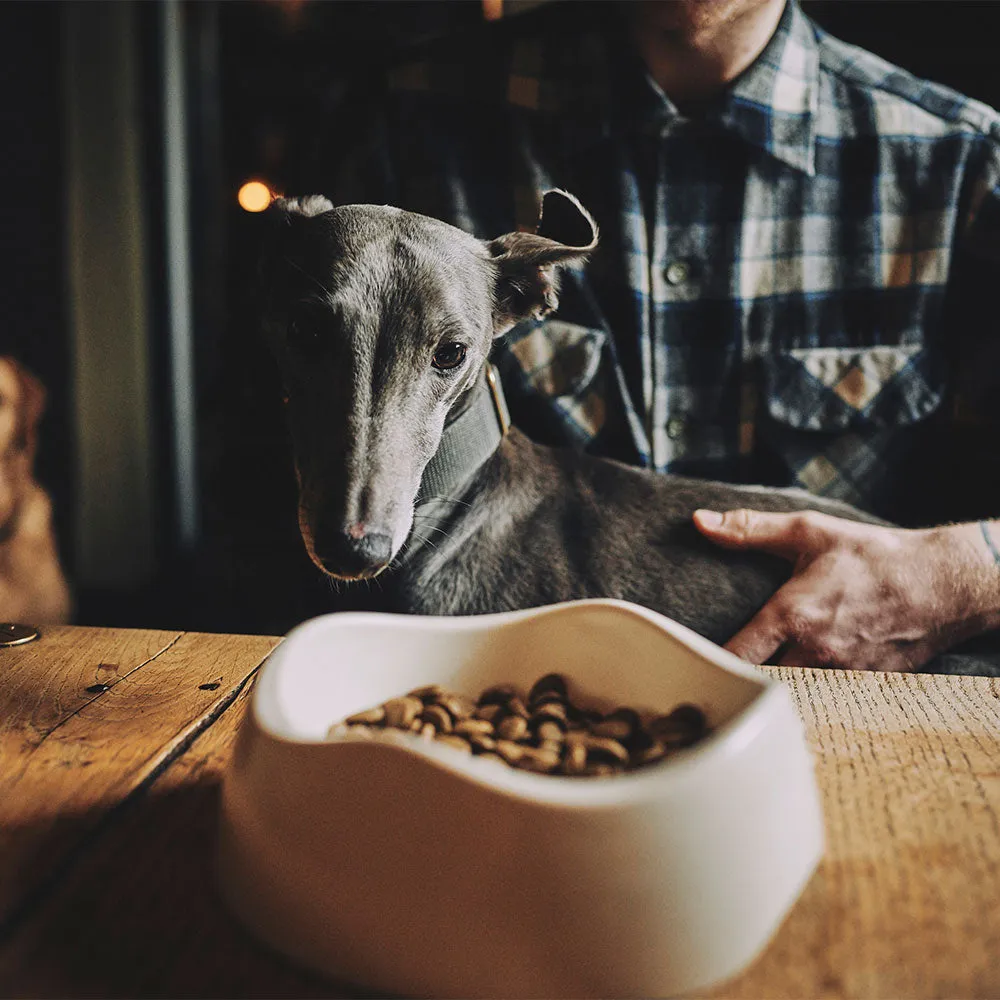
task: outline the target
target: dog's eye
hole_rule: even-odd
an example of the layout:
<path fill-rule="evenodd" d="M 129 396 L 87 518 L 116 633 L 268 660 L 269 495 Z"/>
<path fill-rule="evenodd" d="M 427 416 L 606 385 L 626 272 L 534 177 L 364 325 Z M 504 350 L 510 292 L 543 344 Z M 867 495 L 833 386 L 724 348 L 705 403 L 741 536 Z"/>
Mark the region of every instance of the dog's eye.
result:
<path fill-rule="evenodd" d="M 447 342 L 439 345 L 432 359 L 432 367 L 441 370 L 452 370 L 462 364 L 466 356 L 466 345 L 456 342 Z"/>

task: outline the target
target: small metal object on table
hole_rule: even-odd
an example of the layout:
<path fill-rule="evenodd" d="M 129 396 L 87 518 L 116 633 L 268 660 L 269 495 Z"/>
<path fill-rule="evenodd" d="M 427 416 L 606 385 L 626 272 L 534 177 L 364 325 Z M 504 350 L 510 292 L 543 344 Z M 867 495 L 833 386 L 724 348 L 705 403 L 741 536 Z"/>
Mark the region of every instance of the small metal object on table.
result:
<path fill-rule="evenodd" d="M 269 637 L 46 626 L 40 640 L 4 651 L 0 704 L 0 995 L 45 997 L 228 996 L 312 997 L 358 995 L 347 986 L 324 983 L 266 951 L 237 926 L 216 898 L 213 865 L 219 784 L 260 663 L 279 640 Z M 1000 680 L 769 667 L 766 672 L 789 686 L 813 747 L 826 818 L 828 848 L 819 870 L 763 955 L 743 975 L 704 994 L 715 997 L 1000 997 Z"/>
<path fill-rule="evenodd" d="M 38 639 L 40 634 L 37 628 L 31 625 L 12 623 L 0 623 L 0 648 L 14 646 L 29 642 Z"/>

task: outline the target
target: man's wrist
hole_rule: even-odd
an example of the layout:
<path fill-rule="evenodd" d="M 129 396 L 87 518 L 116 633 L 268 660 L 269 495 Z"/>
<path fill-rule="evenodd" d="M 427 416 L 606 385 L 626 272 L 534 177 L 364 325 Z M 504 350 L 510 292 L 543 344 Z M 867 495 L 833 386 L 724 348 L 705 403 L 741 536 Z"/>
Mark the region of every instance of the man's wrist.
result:
<path fill-rule="evenodd" d="M 935 563 L 938 567 L 936 591 L 942 612 L 941 629 L 946 632 L 955 631 L 955 642 L 1000 627 L 1000 563 L 995 552 L 1000 549 L 1000 521 L 986 521 L 949 525 L 926 530 L 928 541 L 936 551 Z"/>
<path fill-rule="evenodd" d="M 985 520 L 981 520 L 979 525 L 988 549 L 992 555 L 998 567 L 1000 567 L 1000 550 L 993 535 L 994 524 Z"/>

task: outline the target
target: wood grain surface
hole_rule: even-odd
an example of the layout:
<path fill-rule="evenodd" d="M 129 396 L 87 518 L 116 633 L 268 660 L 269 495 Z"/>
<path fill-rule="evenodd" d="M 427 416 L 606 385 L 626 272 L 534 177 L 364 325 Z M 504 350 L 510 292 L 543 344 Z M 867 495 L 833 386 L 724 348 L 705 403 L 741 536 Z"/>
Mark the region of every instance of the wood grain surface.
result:
<path fill-rule="evenodd" d="M 358 991 L 339 990 L 293 967 L 252 940 L 223 909 L 214 889 L 214 849 L 220 780 L 251 690 L 247 684 L 234 702 L 144 794 L 135 797 L 87 854 L 85 862 L 74 866 L 0 949 L 0 992 L 7 997 L 290 997 L 303 998 L 364 995 Z"/>
<path fill-rule="evenodd" d="M 109 814 L 173 760 L 234 696 L 278 640 L 272 638 L 50 626 L 36 643 L 0 650 L 0 668 L 4 681 L 0 688 L 0 932 L 61 868 Z"/>
<path fill-rule="evenodd" d="M 814 752 L 826 819 L 827 849 L 821 868 L 763 956 L 738 979 L 710 995 L 732 997 L 900 998 L 907 997 L 1000 997 L 1000 681 L 986 678 L 767 668 L 790 688 Z"/>
<path fill-rule="evenodd" d="M 247 702 L 253 672 L 278 640 L 262 637 L 69 628 L 47 630 L 40 642 L 0 653 L 0 872 L 0 996 L 95 996 L 308 997 L 365 995 L 352 987 L 321 982 L 256 945 L 223 911 L 214 892 L 212 866 L 219 783 Z M 978 678 L 769 668 L 791 691 L 815 754 L 827 825 L 827 858 L 769 947 L 743 975 L 703 995 L 715 997 L 1000 997 L 1000 681 Z"/>

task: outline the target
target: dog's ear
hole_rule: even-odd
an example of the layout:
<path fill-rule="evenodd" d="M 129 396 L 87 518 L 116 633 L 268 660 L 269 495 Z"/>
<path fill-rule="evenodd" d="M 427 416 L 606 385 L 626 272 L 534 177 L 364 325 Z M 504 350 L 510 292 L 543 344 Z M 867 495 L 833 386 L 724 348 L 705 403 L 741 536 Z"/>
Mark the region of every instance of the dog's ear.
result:
<path fill-rule="evenodd" d="M 290 257 L 290 248 L 302 242 L 294 237 L 300 232 L 299 227 L 309 225 L 309 220 L 333 210 L 334 205 L 322 194 L 295 198 L 276 198 L 257 218 L 258 257 L 257 262 L 257 286 L 255 290 L 262 308 L 266 309 L 296 271 L 295 263 Z"/>
<path fill-rule="evenodd" d="M 598 231 L 595 221 L 575 197 L 567 192 L 555 189 L 544 194 L 538 225 L 535 233 L 513 232 L 500 237 L 487 245 L 498 271 L 494 309 L 494 336 L 500 336 L 521 320 L 530 316 L 542 318 L 558 306 L 558 267 L 584 259 L 597 247 Z"/>
<path fill-rule="evenodd" d="M 334 206 L 324 195 L 310 195 L 309 196 L 289 198 L 276 198 L 267 210 L 292 216 L 312 217 L 333 210 Z"/>
<path fill-rule="evenodd" d="M 321 194 L 295 198 L 277 198 L 258 216 L 260 223 L 262 249 L 264 253 L 279 251 L 286 237 L 305 221 L 333 210 L 333 204 Z"/>

